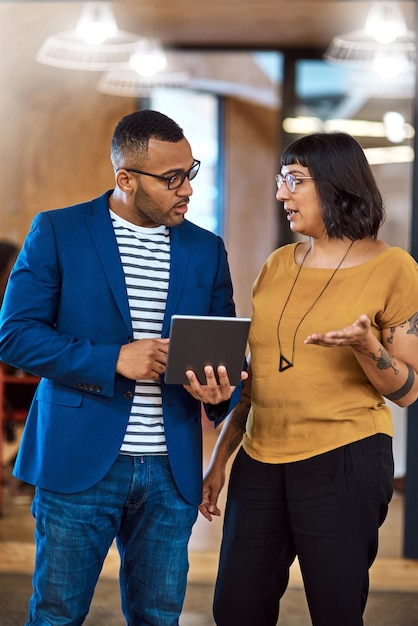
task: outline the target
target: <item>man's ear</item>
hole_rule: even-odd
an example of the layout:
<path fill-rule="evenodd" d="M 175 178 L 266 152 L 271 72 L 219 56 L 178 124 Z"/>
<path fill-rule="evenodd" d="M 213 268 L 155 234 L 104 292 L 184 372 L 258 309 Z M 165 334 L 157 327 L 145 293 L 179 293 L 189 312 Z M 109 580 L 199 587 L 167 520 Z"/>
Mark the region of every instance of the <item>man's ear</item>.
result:
<path fill-rule="evenodd" d="M 136 182 L 135 178 L 128 172 L 124 169 L 121 169 L 116 172 L 115 177 L 115 181 L 116 185 L 120 188 L 120 190 L 127 194 L 130 194 L 136 191 Z"/>

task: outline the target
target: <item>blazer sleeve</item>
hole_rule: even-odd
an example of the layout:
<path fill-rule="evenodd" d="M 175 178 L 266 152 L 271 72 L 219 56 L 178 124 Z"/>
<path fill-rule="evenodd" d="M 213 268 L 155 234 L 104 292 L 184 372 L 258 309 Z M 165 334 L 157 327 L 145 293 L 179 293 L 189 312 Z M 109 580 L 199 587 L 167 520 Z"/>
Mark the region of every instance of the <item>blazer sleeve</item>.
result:
<path fill-rule="evenodd" d="M 71 306 L 65 313 L 65 319 L 73 320 L 74 332 L 64 332 L 57 321 L 60 313 L 63 284 L 65 280 L 65 269 L 59 254 L 59 245 L 66 246 L 64 241 L 58 242 L 52 221 L 46 212 L 36 216 L 10 276 L 0 314 L 0 360 L 39 376 L 52 379 L 60 383 L 80 389 L 82 383 L 85 390 L 112 396 L 114 392 L 116 363 L 122 342 L 93 341 L 87 337 L 78 337 L 75 328 L 77 316 L 83 315 L 83 304 L 74 284 L 74 295 Z M 94 325 L 94 315 L 90 310 L 89 315 Z"/>

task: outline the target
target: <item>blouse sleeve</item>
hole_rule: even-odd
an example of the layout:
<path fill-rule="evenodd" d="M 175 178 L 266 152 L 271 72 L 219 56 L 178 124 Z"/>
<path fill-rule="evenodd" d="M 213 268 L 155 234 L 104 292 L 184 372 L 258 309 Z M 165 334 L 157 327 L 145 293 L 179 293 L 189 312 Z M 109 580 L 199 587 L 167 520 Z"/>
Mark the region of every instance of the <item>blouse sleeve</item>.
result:
<path fill-rule="evenodd" d="M 381 280 L 388 282 L 388 290 L 384 309 L 381 313 L 380 320 L 380 328 L 390 328 L 404 323 L 414 315 L 418 310 L 418 265 L 414 258 L 405 251 L 399 248 L 394 256 L 391 257 L 382 269 Z"/>

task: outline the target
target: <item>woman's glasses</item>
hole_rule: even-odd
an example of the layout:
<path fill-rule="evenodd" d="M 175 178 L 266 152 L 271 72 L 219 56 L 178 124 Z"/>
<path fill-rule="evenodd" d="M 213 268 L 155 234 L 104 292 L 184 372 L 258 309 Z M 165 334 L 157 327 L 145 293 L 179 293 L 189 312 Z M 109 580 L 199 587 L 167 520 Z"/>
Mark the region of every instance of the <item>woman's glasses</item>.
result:
<path fill-rule="evenodd" d="M 275 175 L 275 178 L 279 191 L 282 186 L 284 182 L 288 190 L 293 193 L 296 189 L 296 187 L 299 183 L 300 180 L 305 179 L 314 179 L 310 176 L 295 176 L 290 173 L 283 175 L 279 174 Z"/>

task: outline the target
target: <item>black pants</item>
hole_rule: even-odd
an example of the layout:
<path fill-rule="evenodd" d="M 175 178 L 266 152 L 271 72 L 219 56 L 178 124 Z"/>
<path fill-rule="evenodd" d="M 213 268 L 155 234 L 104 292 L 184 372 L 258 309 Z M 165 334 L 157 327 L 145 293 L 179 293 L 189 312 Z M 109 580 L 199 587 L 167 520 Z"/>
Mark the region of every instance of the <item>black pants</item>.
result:
<path fill-rule="evenodd" d="M 278 620 L 280 600 L 288 584 L 290 566 L 297 555 L 300 565 L 313 626 L 361 626 L 369 588 L 369 569 L 376 556 L 378 543 L 378 529 L 385 519 L 392 492 L 393 476 L 392 440 L 389 436 L 379 434 L 307 460 L 285 464 L 267 464 L 253 460 L 241 448 L 232 466 L 225 517 L 219 568 L 214 601 L 214 615 L 217 626 L 275 626 Z"/>

